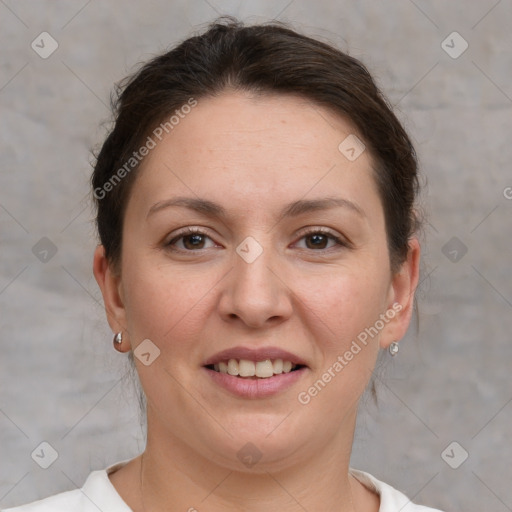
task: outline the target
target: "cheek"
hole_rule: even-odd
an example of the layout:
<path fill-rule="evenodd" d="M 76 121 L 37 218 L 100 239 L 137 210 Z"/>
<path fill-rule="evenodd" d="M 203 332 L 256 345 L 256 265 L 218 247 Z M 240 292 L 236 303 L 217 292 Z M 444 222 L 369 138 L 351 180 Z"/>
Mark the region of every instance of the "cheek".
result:
<path fill-rule="evenodd" d="M 131 252 L 132 257 L 126 257 L 123 270 L 128 326 L 136 344 L 146 338 L 154 339 L 157 344 L 172 344 L 174 339 L 181 339 L 180 346 L 187 346 L 186 338 L 193 339 L 211 319 L 217 296 L 222 274 L 219 269 L 196 268 L 191 271 L 176 271 L 169 266 L 144 261 L 144 257 Z M 318 348 L 322 347 L 322 353 L 340 350 L 364 329 L 373 324 L 382 310 L 385 297 L 382 272 L 377 265 L 366 265 L 324 269 L 320 272 L 308 273 L 296 268 L 286 275 L 288 283 L 294 283 L 286 293 L 290 294 L 289 300 L 295 302 L 292 323 L 301 324 L 313 335 Z"/>
<path fill-rule="evenodd" d="M 297 397 L 300 404 L 309 404 L 306 410 L 314 416 L 324 417 L 325 411 L 330 411 L 337 425 L 355 405 L 366 387 L 374 369 L 379 349 L 379 333 L 372 329 L 382 313 L 385 295 L 385 288 L 371 271 L 357 275 L 343 274 L 323 283 L 315 289 L 315 293 L 306 294 L 303 313 L 308 319 L 308 330 L 314 338 L 319 364 L 313 370 L 311 378 L 301 390 L 301 394 Z"/>
<path fill-rule="evenodd" d="M 373 325 L 383 311 L 385 305 L 387 282 L 381 270 L 376 266 L 369 265 L 361 268 L 340 268 L 325 272 L 321 275 L 306 279 L 299 277 L 295 280 L 296 286 L 294 291 L 298 299 L 298 304 L 303 304 L 303 314 L 310 317 L 309 326 L 313 326 L 317 333 L 324 333 L 316 338 L 317 342 L 323 344 L 329 352 L 341 349 L 367 327 Z"/>
<path fill-rule="evenodd" d="M 129 328 L 135 345 L 144 339 L 149 338 L 161 348 L 172 344 L 178 349 L 187 347 L 187 338 L 193 339 L 195 331 L 201 328 L 201 316 L 209 297 L 208 290 L 212 290 L 219 278 L 212 272 L 197 269 L 192 272 L 178 272 L 170 266 L 155 262 L 152 258 L 137 257 L 133 252 L 134 256 L 126 259 L 123 278 L 127 299 L 125 303 Z M 179 339 L 180 343 L 173 343 Z"/>

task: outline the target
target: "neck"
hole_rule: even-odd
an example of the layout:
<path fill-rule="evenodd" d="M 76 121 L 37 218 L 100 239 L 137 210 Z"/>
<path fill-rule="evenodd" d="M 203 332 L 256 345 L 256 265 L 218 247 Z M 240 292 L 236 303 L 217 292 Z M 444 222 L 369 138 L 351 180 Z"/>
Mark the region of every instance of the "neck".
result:
<path fill-rule="evenodd" d="M 275 470 L 269 469 L 247 472 L 232 470 L 205 458 L 191 447 L 166 433 L 158 432 L 158 426 L 150 424 L 148 417 L 148 440 L 145 452 L 141 457 L 140 474 L 141 488 L 140 499 L 143 512 L 176 511 L 200 511 L 206 508 L 212 512 L 278 510 L 285 512 L 302 512 L 306 510 L 321 510 L 327 512 L 354 512 L 354 495 L 361 496 L 360 484 L 348 476 L 348 470 L 353 433 L 353 425 L 348 440 L 339 435 L 334 441 L 337 449 L 333 449 L 333 442 L 326 444 L 322 450 L 317 450 L 303 459 L 298 456 L 296 464 Z"/>

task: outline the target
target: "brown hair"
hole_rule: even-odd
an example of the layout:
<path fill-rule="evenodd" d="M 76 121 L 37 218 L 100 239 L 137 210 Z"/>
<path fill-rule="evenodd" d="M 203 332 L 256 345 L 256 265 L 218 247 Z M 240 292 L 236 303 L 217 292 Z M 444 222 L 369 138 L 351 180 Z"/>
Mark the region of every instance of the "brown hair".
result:
<path fill-rule="evenodd" d="M 232 17 L 224 17 L 213 22 L 204 33 L 187 39 L 171 50 L 149 61 L 136 73 L 116 87 L 116 97 L 112 101 L 115 123 L 99 152 L 91 181 L 97 210 L 96 225 L 107 258 L 114 269 L 120 269 L 123 218 L 130 191 L 136 178 L 137 162 L 133 162 L 133 168 L 125 166 L 156 126 L 190 101 L 218 95 L 228 88 L 265 93 L 299 95 L 342 116 L 351 123 L 373 157 L 373 170 L 384 210 L 391 267 L 395 272 L 407 256 L 409 239 L 419 226 L 413 205 L 418 191 L 417 162 L 414 148 L 406 132 L 389 106 L 364 65 L 356 59 L 329 45 L 298 33 L 280 23 L 246 26 Z"/>

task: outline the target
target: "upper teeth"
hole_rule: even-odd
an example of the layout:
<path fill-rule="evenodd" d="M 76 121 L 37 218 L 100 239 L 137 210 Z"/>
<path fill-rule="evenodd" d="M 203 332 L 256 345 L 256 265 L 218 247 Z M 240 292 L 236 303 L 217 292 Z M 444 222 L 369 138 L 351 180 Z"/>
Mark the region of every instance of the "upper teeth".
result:
<path fill-rule="evenodd" d="M 227 361 L 222 361 L 217 364 L 214 364 L 214 370 L 222 373 L 226 373 L 235 376 L 247 377 L 256 376 L 262 378 L 272 377 L 274 374 L 289 373 L 295 365 L 290 361 L 284 361 L 281 359 L 272 360 L 268 359 L 256 362 L 244 359 L 238 360 L 234 359 L 230 359 Z"/>

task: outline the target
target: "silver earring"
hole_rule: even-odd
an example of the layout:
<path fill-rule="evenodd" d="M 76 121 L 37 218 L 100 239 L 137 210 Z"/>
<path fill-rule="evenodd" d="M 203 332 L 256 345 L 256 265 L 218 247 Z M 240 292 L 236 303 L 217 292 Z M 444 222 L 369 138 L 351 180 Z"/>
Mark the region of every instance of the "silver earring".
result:
<path fill-rule="evenodd" d="M 396 355 L 399 351 L 399 346 L 397 342 L 392 342 L 389 347 L 389 352 L 391 355 L 392 356 L 396 356 Z"/>
<path fill-rule="evenodd" d="M 113 339 L 114 345 L 114 346 L 118 346 L 122 344 L 122 332 L 117 332 L 119 333 L 116 333 Z"/>

